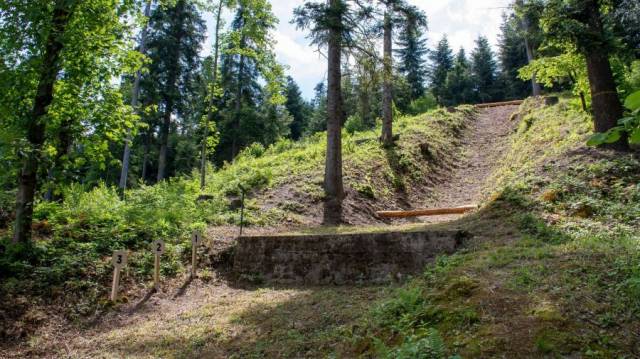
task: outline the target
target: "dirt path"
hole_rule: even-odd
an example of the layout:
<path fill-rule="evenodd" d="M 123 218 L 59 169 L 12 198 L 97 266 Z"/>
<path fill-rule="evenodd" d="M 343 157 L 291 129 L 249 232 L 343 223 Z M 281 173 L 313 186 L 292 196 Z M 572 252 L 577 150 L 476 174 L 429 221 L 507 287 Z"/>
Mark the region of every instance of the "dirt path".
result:
<path fill-rule="evenodd" d="M 479 204 L 487 193 L 487 182 L 493 172 L 497 167 L 508 146 L 508 139 L 516 124 L 510 120 L 510 115 L 517 110 L 519 106 L 504 106 L 479 110 L 476 120 L 468 129 L 464 137 L 462 153 L 464 157 L 453 171 L 450 177 L 433 189 L 434 197 L 420 205 L 426 207 L 452 207 L 473 204 Z M 446 221 L 460 217 L 457 215 L 447 215 L 443 216 L 423 217 L 423 221 L 431 223 Z"/>

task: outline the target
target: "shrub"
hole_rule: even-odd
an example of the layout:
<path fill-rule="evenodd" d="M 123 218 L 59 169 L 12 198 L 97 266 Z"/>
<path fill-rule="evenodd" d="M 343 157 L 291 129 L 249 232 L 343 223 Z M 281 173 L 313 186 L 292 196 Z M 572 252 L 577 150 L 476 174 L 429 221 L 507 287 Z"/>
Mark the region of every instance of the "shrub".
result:
<path fill-rule="evenodd" d="M 345 123 L 344 127 L 346 131 L 350 134 L 352 134 L 356 132 L 363 131 L 367 129 L 367 125 L 361 120 L 360 116 L 351 115 L 353 116 L 349 116 L 349 117 Z"/>
<path fill-rule="evenodd" d="M 416 115 L 424 113 L 437 107 L 437 102 L 435 98 L 431 93 L 428 93 L 417 99 L 412 101 L 409 106 L 409 114 Z"/>
<path fill-rule="evenodd" d="M 238 156 L 240 156 L 246 158 L 258 158 L 262 156 L 265 152 L 265 148 L 262 144 L 258 143 L 253 143 L 247 147 L 243 150 L 241 152 Z"/>

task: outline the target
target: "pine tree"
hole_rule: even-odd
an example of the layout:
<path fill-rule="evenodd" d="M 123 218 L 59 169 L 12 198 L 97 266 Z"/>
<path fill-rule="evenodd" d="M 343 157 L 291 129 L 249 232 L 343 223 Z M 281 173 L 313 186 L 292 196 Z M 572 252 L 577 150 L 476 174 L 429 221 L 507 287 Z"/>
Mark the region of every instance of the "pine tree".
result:
<path fill-rule="evenodd" d="M 280 105 L 286 100 L 283 95 L 284 76 L 282 66 L 277 63 L 274 50 L 275 42 L 269 33 L 275 29 L 277 20 L 272 11 L 270 2 L 264 0 L 239 1 L 223 55 L 221 67 L 224 109 L 220 127 L 221 137 L 218 151 L 222 153 L 222 158 L 232 160 L 242 148 L 254 142 L 263 142 L 265 138 L 276 138 L 283 134 L 280 124 L 258 124 L 257 119 L 265 119 L 259 105 Z M 263 133 L 267 130 L 279 130 L 280 133 Z"/>
<path fill-rule="evenodd" d="M 394 50 L 399 59 L 398 64 L 398 71 L 405 76 L 408 83 L 411 89 L 411 100 L 414 100 L 424 95 L 425 91 L 426 72 L 427 71 L 425 58 L 428 52 L 427 45 L 427 41 L 423 34 L 426 29 L 426 23 L 422 23 L 414 21 L 406 21 L 403 26 L 396 41 L 398 48 Z"/>
<path fill-rule="evenodd" d="M 354 8 L 353 2 L 342 0 L 329 0 L 325 2 L 307 2 L 294 10 L 295 17 L 294 21 L 299 29 L 309 29 L 313 45 L 326 46 L 327 52 L 327 115 L 326 119 L 327 131 L 327 143 L 325 161 L 324 186 L 325 197 L 324 201 L 323 224 L 338 224 L 342 222 L 342 203 L 345 196 L 342 174 L 342 144 L 341 127 L 344 122 L 344 118 L 341 83 L 342 71 L 342 54 L 344 49 L 352 45 L 355 28 L 360 21 Z"/>
<path fill-rule="evenodd" d="M 212 142 L 210 136 L 210 131 L 214 118 L 215 106 L 217 102 L 218 90 L 219 85 L 218 80 L 218 65 L 221 40 L 220 32 L 223 25 L 222 14 L 223 8 L 227 3 L 223 0 L 219 0 L 215 12 L 215 17 L 214 38 L 212 60 L 209 67 L 205 71 L 211 74 L 206 82 L 206 96 L 209 99 L 206 111 L 206 118 L 204 122 L 201 147 L 200 176 L 200 187 L 202 191 L 205 187 L 206 183 L 206 175 L 208 154 L 208 150 Z"/>
<path fill-rule="evenodd" d="M 489 43 L 486 37 L 481 36 L 475 41 L 476 46 L 471 55 L 471 73 L 473 81 L 476 100 L 482 103 L 498 100 L 498 90 L 496 82 L 497 64 Z"/>
<path fill-rule="evenodd" d="M 453 65 L 453 54 L 446 36 L 446 34 L 438 43 L 435 50 L 429 56 L 431 63 L 429 70 L 429 75 L 431 90 L 438 102 L 443 105 L 445 93 L 445 84 L 447 76 Z"/>
<path fill-rule="evenodd" d="M 453 67 L 447 76 L 445 87 L 444 105 L 452 106 L 471 103 L 474 101 L 472 88 L 473 86 L 473 82 L 471 78 L 470 65 L 466 57 L 465 49 L 461 48 L 457 54 L 454 61 Z"/>
<path fill-rule="evenodd" d="M 304 100 L 301 95 L 300 89 L 291 76 L 288 76 L 286 90 L 285 88 L 286 101 L 285 105 L 287 110 L 292 117 L 292 121 L 290 127 L 290 137 L 295 140 L 300 139 L 306 129 L 310 114 L 309 105 Z"/>
<path fill-rule="evenodd" d="M 632 52 L 636 59 L 640 59 L 640 3 L 636 0 L 621 0 L 618 6 L 615 10 L 614 13 L 617 30 L 626 43 L 628 49 Z"/>
<path fill-rule="evenodd" d="M 378 65 L 378 61 L 367 54 L 363 53 L 355 53 L 354 58 L 353 71 L 356 79 L 357 105 L 357 115 L 362 122 L 363 126 L 367 128 L 371 128 L 375 127 L 375 114 L 380 113 L 381 109 L 381 82 L 380 69 Z M 373 50 L 368 51 L 373 53 Z"/>
<path fill-rule="evenodd" d="M 528 96 L 531 92 L 531 87 L 529 83 L 525 82 L 518 78 L 518 70 L 522 67 L 527 65 L 528 61 L 525 40 L 520 30 L 520 20 L 513 14 L 508 15 L 504 14 L 501 26 L 501 33 L 499 36 L 499 55 L 502 81 L 505 85 L 504 92 L 505 98 L 510 99 L 519 99 Z"/>
<path fill-rule="evenodd" d="M 161 101 L 162 115 L 159 134 L 159 150 L 157 170 L 157 180 L 162 181 L 169 173 L 169 141 L 172 125 L 172 120 L 175 116 L 179 120 L 184 116 L 190 99 L 195 91 L 195 74 L 198 73 L 201 61 L 199 54 L 204 37 L 205 25 L 198 10 L 192 2 L 185 0 L 179 0 L 171 7 L 157 7 L 150 18 L 149 47 L 148 53 L 151 60 L 148 77 L 146 84 L 148 92 Z"/>
<path fill-rule="evenodd" d="M 343 121 L 346 121 L 349 117 L 356 116 L 358 108 L 357 85 L 356 78 L 351 70 L 351 68 L 346 60 L 343 64 L 341 85 L 343 112 Z"/>
<path fill-rule="evenodd" d="M 314 92 L 315 94 L 313 99 L 311 105 L 313 109 L 309 122 L 305 130 L 305 136 L 310 135 L 317 132 L 326 131 L 327 105 L 327 98 L 326 87 L 324 82 L 319 82 L 314 88 Z"/>

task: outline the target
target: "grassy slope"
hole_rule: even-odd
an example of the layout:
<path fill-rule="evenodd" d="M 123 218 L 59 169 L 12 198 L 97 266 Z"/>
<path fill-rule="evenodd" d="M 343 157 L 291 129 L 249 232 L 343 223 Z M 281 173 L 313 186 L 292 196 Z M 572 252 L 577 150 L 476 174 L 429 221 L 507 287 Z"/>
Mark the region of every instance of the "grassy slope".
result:
<path fill-rule="evenodd" d="M 350 354 L 385 354 L 391 357 L 410 357 L 415 351 L 432 352 L 437 356 L 459 354 L 463 357 L 530 357 L 568 355 L 606 358 L 640 354 L 640 203 L 640 162 L 637 156 L 584 148 L 585 139 L 591 127 L 587 116 L 572 109 L 565 103 L 549 108 L 538 108 L 530 101 L 521 106 L 522 121 L 512 140 L 512 146 L 493 182 L 497 184 L 496 193 L 480 212 L 452 224 L 471 230 L 476 236 L 467 249 L 454 255 L 441 258 L 421 276 L 394 293 L 363 319 L 364 324 L 349 329 Z"/>
<path fill-rule="evenodd" d="M 0 239 L 7 248 L 7 255 L 0 257 L 0 271 L 3 277 L 0 288 L 0 302 L 14 304 L 0 309 L 0 339 L 10 340 L 27 334 L 42 323 L 46 315 L 31 315 L 35 312 L 64 313 L 66 317 L 80 320 L 94 314 L 95 310 L 110 305 L 106 302 L 111 276 L 110 254 L 112 250 L 125 248 L 131 251 L 128 274 L 124 278 L 124 299 L 139 296 L 139 284 L 150 280 L 154 260 L 147 246 L 156 238 L 164 238 L 168 243 L 162 266 L 162 276 L 174 276 L 183 272 L 190 259 L 190 232 L 194 229 L 238 223 L 240 210 L 230 205 L 241 183 L 248 191 L 247 223 L 254 227 L 288 227 L 316 224 L 321 216 L 322 176 L 325 142 L 323 133 L 298 143 L 283 140 L 266 149 L 256 145 L 246 149 L 235 162 L 215 171 L 209 171 L 206 193 L 212 196 L 212 200 L 196 203 L 196 198 L 201 194 L 196 174 L 191 178 L 178 178 L 153 186 L 143 186 L 126 192 L 126 201 L 121 200 L 114 189 L 102 186 L 89 190 L 78 185 L 66 189 L 63 203 L 38 203 L 35 210 L 37 239 L 33 247 L 23 251 L 10 245 L 9 232 L 0 233 Z M 458 138 L 470 115 L 471 107 L 464 107 L 454 113 L 438 110 L 420 116 L 399 118 L 394 127 L 400 136 L 399 146 L 393 150 L 382 150 L 377 140 L 379 130 L 344 135 L 344 158 L 345 186 L 348 194 L 345 213 L 355 223 L 377 222 L 372 216 L 374 209 L 395 207 L 413 197 L 421 197 L 426 186 L 438 172 L 447 166 L 451 154 L 456 153 Z M 430 147 L 420 150 L 420 143 L 428 143 Z"/>
<path fill-rule="evenodd" d="M 86 344 L 103 353 L 105 349 L 120 355 L 184 357 L 199 355 L 250 357 L 277 356 L 343 357 L 366 356 L 401 358 L 415 358 L 417 352 L 437 357 L 459 354 L 463 357 L 531 357 L 569 355 L 604 358 L 638 352 L 640 328 L 640 254 L 638 233 L 640 208 L 640 162 L 637 157 L 584 148 L 584 141 L 591 127 L 587 116 L 572 109 L 565 103 L 542 110 L 529 102 L 522 107 L 521 123 L 502 167 L 494 176 L 495 193 L 480 211 L 448 225 L 467 229 L 476 234 L 465 249 L 457 254 L 440 258 L 420 276 L 399 287 L 298 288 L 259 288 L 234 289 L 231 293 L 213 291 L 207 305 L 166 317 L 160 315 L 156 322 L 144 322 L 107 332 L 94 338 L 101 346 Z M 157 336 L 145 329 L 150 325 L 158 330 Z"/>
<path fill-rule="evenodd" d="M 195 356 L 246 357 L 338 357 L 438 358 L 459 355 L 463 357 L 612 357 L 637 355 L 640 330 L 640 256 L 638 231 L 640 162 L 637 157 L 584 148 L 583 143 L 591 128 L 588 116 L 574 110 L 565 103 L 549 108 L 539 108 L 529 101 L 522 108 L 520 127 L 512 137 L 512 147 L 491 183 L 495 184 L 495 193 L 480 211 L 445 226 L 465 228 L 476 235 L 463 250 L 451 256 L 441 257 L 420 276 L 400 286 L 371 287 L 367 286 L 306 288 L 219 288 L 206 290 L 206 298 L 193 297 L 196 304 L 190 310 L 150 314 L 152 319 L 112 327 L 80 345 L 71 344 L 81 353 L 144 357 L 191 357 Z"/>

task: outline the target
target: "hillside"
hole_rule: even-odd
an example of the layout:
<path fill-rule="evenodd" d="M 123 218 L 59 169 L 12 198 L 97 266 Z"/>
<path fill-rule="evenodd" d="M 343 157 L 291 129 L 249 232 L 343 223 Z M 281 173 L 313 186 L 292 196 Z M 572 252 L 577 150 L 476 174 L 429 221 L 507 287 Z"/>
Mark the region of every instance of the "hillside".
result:
<path fill-rule="evenodd" d="M 552 0 L 537 1 L 509 0 L 491 8 L 472 2 L 401 0 L 210 1 L 4 0 L 0 10 L 0 358 L 451 358 L 640 358 L 640 1 Z"/>
<path fill-rule="evenodd" d="M 398 223 L 394 228 L 413 231 L 427 226 L 465 229 L 475 235 L 459 253 L 440 257 L 421 275 L 405 283 L 382 286 L 290 287 L 238 284 L 226 281 L 217 271 L 207 270 L 180 295 L 173 297 L 183 280 L 166 281 L 162 291 L 139 308 L 129 303 L 98 317 L 92 326 L 46 323 L 16 353 L 40 355 L 47 353 L 84 357 L 100 353 L 107 356 L 164 357 L 355 357 L 415 358 L 416 353 L 431 353 L 426 357 L 489 357 L 509 355 L 515 357 L 568 356 L 605 358 L 640 352 L 640 301 L 638 236 L 640 208 L 640 159 L 635 155 L 586 148 L 584 144 L 591 125 L 588 117 L 565 100 L 551 108 L 529 99 L 511 117 L 506 110 L 493 117 L 482 110 L 475 116 L 468 110 L 451 114 L 443 110 L 402 120 L 399 151 L 413 172 L 385 165 L 385 152 L 372 140 L 374 133 L 358 133 L 349 137 L 346 167 L 361 176 L 349 176 L 349 220 L 357 225 L 348 231 L 382 230 L 380 222 L 367 214 L 378 208 L 482 200 L 482 210 L 460 218 L 440 218 L 436 224 Z M 300 189 L 319 186 L 311 171 L 296 174 L 301 181 L 287 180 L 287 165 L 297 157 L 302 164 L 322 145 L 313 142 L 304 144 L 290 144 L 287 150 L 268 149 L 259 156 L 246 155 L 211 176 L 209 191 L 222 201 L 235 184 L 227 182 L 233 172 L 251 178 L 262 172 L 268 180 L 256 186 L 250 197 L 251 211 L 279 215 L 249 215 L 254 232 L 296 228 L 288 218 L 299 224 L 313 224 L 314 197 Z M 488 141 L 492 134 L 480 121 L 503 123 L 502 140 Z M 143 293 L 132 284 L 144 275 L 131 275 L 127 296 L 132 301 Z M 425 159 L 418 150 L 421 143 L 429 143 L 434 158 Z M 216 218 L 208 233 L 217 233 L 229 228 Z M 359 161 L 358 153 L 375 154 L 376 161 Z M 287 201 L 303 204 L 295 209 L 276 205 Z M 393 178 L 405 179 L 405 187 L 393 187 Z M 237 216 L 237 212 L 225 210 L 217 218 Z M 367 211 L 358 214 L 354 209 L 366 205 Z M 455 180 L 444 183 L 447 174 Z M 368 182 L 373 192 L 363 189 Z"/>
<path fill-rule="evenodd" d="M 126 192 L 123 201 L 115 189 L 103 185 L 92 189 L 75 184 L 64 191 L 65 202 L 38 202 L 35 208 L 37 238 L 26 259 L 4 239 L 9 250 L 0 262 L 0 268 L 7 278 L 2 284 L 1 299 L 16 305 L 0 309 L 2 338 L 6 341 L 27 338 L 53 317 L 62 322 L 92 320 L 111 308 L 107 300 L 111 280 L 111 253 L 117 249 L 130 249 L 129 270 L 124 279 L 124 300 L 133 301 L 144 295 L 144 284 L 152 279 L 153 257 L 147 250 L 152 240 L 162 237 L 167 243 L 161 271 L 163 276 L 180 281 L 190 260 L 190 236 L 193 229 L 206 230 L 204 250 L 200 255 L 205 261 L 218 261 L 220 248 L 228 248 L 237 235 L 240 218 L 239 185 L 247 190 L 245 217 L 246 233 L 270 233 L 314 228 L 321 217 L 322 177 L 325 140 L 322 133 L 301 142 L 283 140 L 266 149 L 259 145 L 248 147 L 234 162 L 208 174 L 206 190 L 200 192 L 197 172 L 191 177 L 175 178 L 154 186 L 143 186 Z M 398 147 L 383 150 L 377 139 L 379 128 L 367 132 L 344 133 L 344 156 L 346 199 L 345 218 L 352 224 L 385 224 L 373 215 L 376 209 L 407 208 L 432 195 L 432 185 L 444 179 L 460 150 L 459 145 L 465 130 L 474 119 L 472 107 L 462 107 L 454 111 L 437 110 L 420 116 L 399 118 L 395 127 L 400 135 Z M 204 201 L 197 200 L 203 192 L 210 198 Z"/>

